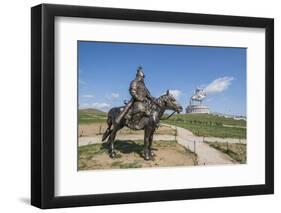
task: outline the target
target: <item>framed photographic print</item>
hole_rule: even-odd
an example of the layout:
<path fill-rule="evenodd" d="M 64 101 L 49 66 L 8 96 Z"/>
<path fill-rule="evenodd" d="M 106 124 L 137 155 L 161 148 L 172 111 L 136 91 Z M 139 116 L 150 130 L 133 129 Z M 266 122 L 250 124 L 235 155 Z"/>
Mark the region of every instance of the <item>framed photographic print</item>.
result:
<path fill-rule="evenodd" d="M 140 10 L 42 4 L 31 8 L 31 20 L 32 58 L 31 69 L 32 83 L 31 198 L 32 205 L 42 208 L 51 208 L 191 199 L 249 195 L 270 194 L 274 191 L 274 22 L 271 18 L 244 17 Z"/>

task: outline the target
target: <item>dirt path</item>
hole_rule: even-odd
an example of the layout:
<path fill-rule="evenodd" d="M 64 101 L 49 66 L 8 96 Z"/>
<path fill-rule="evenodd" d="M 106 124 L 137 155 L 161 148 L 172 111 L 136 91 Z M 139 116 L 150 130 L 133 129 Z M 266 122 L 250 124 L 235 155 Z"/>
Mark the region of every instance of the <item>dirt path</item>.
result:
<path fill-rule="evenodd" d="M 97 136 L 83 137 L 79 137 L 79 146 L 82 146 L 92 144 L 97 144 L 102 143 L 102 135 L 95 135 Z M 119 134 L 121 135 L 117 135 L 116 140 L 143 140 L 143 138 L 144 136 L 140 134 Z M 171 135 L 154 135 L 154 141 L 172 141 L 176 139 L 175 136 Z"/>
<path fill-rule="evenodd" d="M 202 137 L 198 137 L 193 135 L 189 130 L 183 128 L 170 125 L 172 128 L 176 128 L 177 130 L 177 142 L 182 145 L 193 151 L 197 154 L 198 158 L 198 164 L 201 165 L 211 165 L 230 164 L 236 164 L 237 162 L 232 159 L 227 155 L 211 147 L 207 144 L 202 141 Z"/>
<path fill-rule="evenodd" d="M 238 163 L 232 159 L 227 155 L 216 149 L 211 147 L 203 141 L 203 137 L 194 136 L 193 133 L 186 129 L 180 127 L 172 126 L 174 125 L 162 124 L 177 131 L 177 136 L 165 134 L 158 134 L 154 135 L 154 141 L 171 141 L 175 140 L 183 146 L 196 153 L 198 157 L 198 165 L 210 165 L 229 164 L 233 164 Z M 88 136 L 79 137 L 79 141 L 78 145 L 81 146 L 92 144 L 98 144 L 102 143 L 101 139 L 102 135 L 92 135 Z M 143 140 L 143 134 L 118 134 L 116 138 L 118 140 L 130 140 L 134 141 L 139 140 Z M 221 142 L 238 143 L 238 142 L 242 143 L 246 143 L 246 140 L 240 141 L 242 140 L 227 138 L 228 139 L 209 137 L 205 137 L 205 141 L 212 142 L 216 141 Z"/>
<path fill-rule="evenodd" d="M 87 146 L 83 146 L 79 147 L 79 162 L 78 166 L 79 170 L 107 169 L 118 169 L 133 168 L 164 167 L 187 166 L 192 166 L 197 165 L 197 161 L 196 156 L 184 147 L 179 144 L 175 141 L 154 141 L 154 152 L 156 156 L 153 160 L 149 161 L 144 160 L 142 156 L 143 145 L 143 141 L 130 141 L 126 140 L 124 141 L 116 141 L 115 148 L 118 153 L 119 157 L 113 159 L 109 157 L 107 150 L 104 146 L 104 144 L 92 144 Z"/>

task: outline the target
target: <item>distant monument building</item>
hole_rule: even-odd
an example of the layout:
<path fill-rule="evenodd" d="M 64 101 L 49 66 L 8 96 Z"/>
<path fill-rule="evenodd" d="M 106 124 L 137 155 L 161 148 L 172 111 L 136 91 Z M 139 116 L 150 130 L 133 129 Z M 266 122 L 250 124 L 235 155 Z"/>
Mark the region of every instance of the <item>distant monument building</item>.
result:
<path fill-rule="evenodd" d="M 189 102 L 189 106 L 187 106 L 186 111 L 186 113 L 210 113 L 209 107 L 206 105 L 202 104 L 203 100 L 204 99 L 205 99 L 207 95 L 202 88 L 197 88 L 195 91 L 193 97 L 192 95 Z"/>

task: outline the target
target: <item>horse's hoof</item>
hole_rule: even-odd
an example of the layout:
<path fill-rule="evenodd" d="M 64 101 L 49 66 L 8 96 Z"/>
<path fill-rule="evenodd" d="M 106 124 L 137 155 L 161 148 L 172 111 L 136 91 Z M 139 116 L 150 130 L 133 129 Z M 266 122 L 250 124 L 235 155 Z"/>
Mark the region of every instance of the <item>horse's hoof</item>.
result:
<path fill-rule="evenodd" d="M 145 156 L 144 158 L 147 162 L 148 160 L 149 162 L 150 158 L 149 156 Z"/>
<path fill-rule="evenodd" d="M 146 161 L 147 161 L 151 159 L 150 156 L 151 155 L 146 154 L 143 156 Z"/>
<path fill-rule="evenodd" d="M 155 153 L 152 151 L 150 151 L 150 156 L 153 157 L 155 156 Z"/>
<path fill-rule="evenodd" d="M 110 152 L 109 156 L 111 157 L 109 158 L 116 158 L 117 156 L 116 152 L 112 151 L 114 152 Z"/>

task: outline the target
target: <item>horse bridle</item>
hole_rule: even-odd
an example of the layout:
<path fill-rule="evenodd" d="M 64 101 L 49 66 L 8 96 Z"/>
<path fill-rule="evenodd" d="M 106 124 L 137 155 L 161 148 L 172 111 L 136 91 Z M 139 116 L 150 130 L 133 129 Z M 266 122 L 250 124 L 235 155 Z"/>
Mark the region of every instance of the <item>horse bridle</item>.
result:
<path fill-rule="evenodd" d="M 177 112 L 175 111 L 173 111 L 167 118 L 159 119 L 162 120 L 167 120 Z"/>
<path fill-rule="evenodd" d="M 173 112 L 167 117 L 159 120 L 167 120 L 177 112 L 177 110 L 173 110 Z M 167 105 L 166 102 L 165 105 Z"/>

